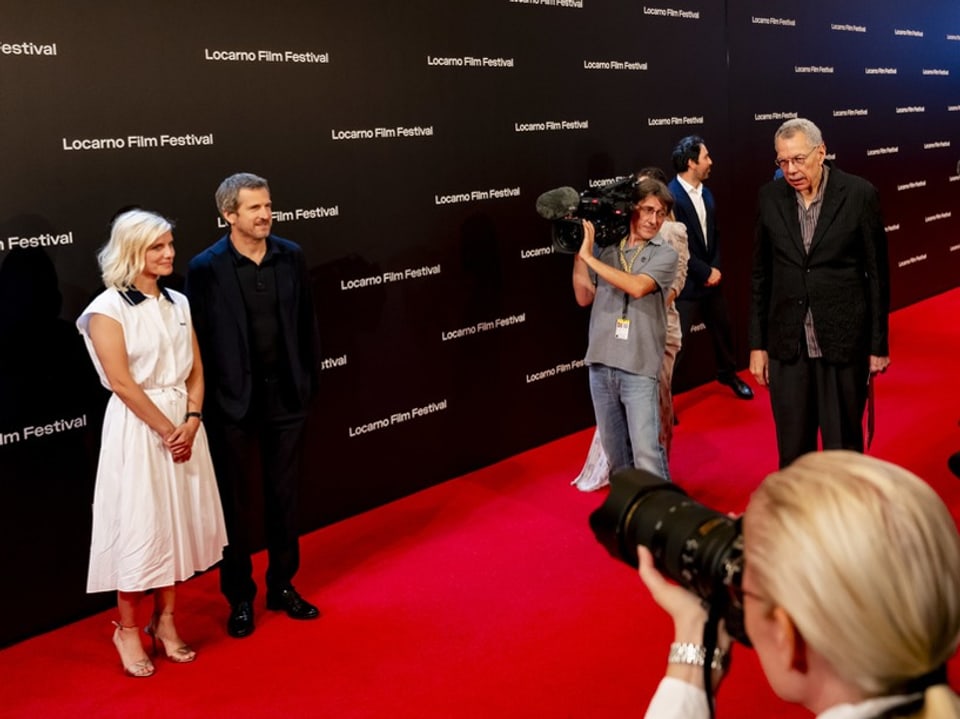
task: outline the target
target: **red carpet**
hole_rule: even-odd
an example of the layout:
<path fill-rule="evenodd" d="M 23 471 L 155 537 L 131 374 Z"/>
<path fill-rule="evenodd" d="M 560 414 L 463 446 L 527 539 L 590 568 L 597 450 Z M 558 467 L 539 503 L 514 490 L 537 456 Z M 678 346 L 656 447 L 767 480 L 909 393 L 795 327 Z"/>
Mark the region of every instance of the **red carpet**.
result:
<path fill-rule="evenodd" d="M 325 612 L 319 621 L 299 623 L 264 609 L 262 593 L 257 600 L 257 630 L 249 639 L 233 640 L 224 635 L 226 607 L 218 592 L 215 573 L 199 577 L 180 588 L 177 617 L 181 632 L 200 652 L 196 664 L 179 666 L 158 659 L 156 676 L 143 680 L 123 677 L 111 640 L 110 611 L 0 651 L 0 672 L 4 687 L 0 717 L 192 717 L 481 718 L 641 716 L 663 669 L 671 629 L 664 615 L 648 598 L 633 570 L 607 556 L 588 530 L 587 515 L 603 500 L 603 493 L 582 494 L 568 485 L 581 466 L 593 430 L 572 435 L 490 467 L 305 536 L 298 589 Z M 946 457 L 960 449 L 960 382 L 958 378 L 960 289 L 897 312 L 892 319 L 892 368 L 878 382 L 878 428 L 871 454 L 901 463 L 930 481 L 960 518 L 960 483 L 946 468 Z M 776 465 L 773 430 L 764 390 L 753 403 L 735 400 L 726 388 L 714 383 L 678 397 L 681 422 L 674 439 L 673 477 L 703 503 L 723 511 L 741 511 L 751 490 Z M 806 711 L 782 705 L 768 689 L 751 651 L 737 647 L 732 672 L 719 694 L 718 717 L 807 717 Z M 956 686 L 959 668 L 955 658 L 950 672 Z"/>

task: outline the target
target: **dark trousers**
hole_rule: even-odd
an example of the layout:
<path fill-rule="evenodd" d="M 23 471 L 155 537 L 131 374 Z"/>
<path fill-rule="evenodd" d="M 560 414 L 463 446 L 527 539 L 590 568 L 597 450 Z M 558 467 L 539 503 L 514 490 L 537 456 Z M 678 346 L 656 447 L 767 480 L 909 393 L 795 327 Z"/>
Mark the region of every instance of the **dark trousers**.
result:
<path fill-rule="evenodd" d="M 717 287 L 699 299 L 689 300 L 677 299 L 675 303 L 680 316 L 683 345 L 677 359 L 678 365 L 684 355 L 693 322 L 699 309 L 700 318 L 705 325 L 713 345 L 717 376 L 720 380 L 729 380 L 734 376 L 736 369 L 736 359 L 734 349 L 732 329 L 727 304 L 721 290 Z"/>
<path fill-rule="evenodd" d="M 231 604 L 252 600 L 258 589 L 251 573 L 254 530 L 262 518 L 268 554 L 266 581 L 268 593 L 290 587 L 299 566 L 299 538 L 297 500 L 305 419 L 303 412 L 291 412 L 285 404 L 277 382 L 259 382 L 252 409 L 243 422 L 216 421 L 207 423 L 228 538 L 220 568 L 220 589 Z M 261 473 L 254 472 L 258 448 Z M 256 511 L 263 507 L 262 517 Z"/>
<path fill-rule="evenodd" d="M 785 467 L 798 457 L 818 448 L 818 429 L 823 449 L 846 449 L 862 452 L 864 445 L 863 418 L 868 392 L 869 363 L 867 358 L 853 363 L 838 364 L 807 357 L 805 350 L 797 360 L 781 361 L 771 358 L 769 364 L 769 388 L 778 444 L 780 468 Z"/>

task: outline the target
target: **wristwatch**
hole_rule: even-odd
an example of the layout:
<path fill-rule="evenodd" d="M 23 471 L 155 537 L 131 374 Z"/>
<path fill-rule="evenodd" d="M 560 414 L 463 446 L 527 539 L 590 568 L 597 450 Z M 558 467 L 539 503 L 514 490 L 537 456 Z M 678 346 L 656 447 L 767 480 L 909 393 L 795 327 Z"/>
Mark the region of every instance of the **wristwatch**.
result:
<path fill-rule="evenodd" d="M 704 646 L 695 644 L 674 642 L 670 646 L 668 657 L 668 664 L 682 664 L 703 667 L 706 659 L 706 650 Z M 714 651 L 710 666 L 714 670 L 726 670 L 728 662 L 728 655 L 717 647 Z"/>

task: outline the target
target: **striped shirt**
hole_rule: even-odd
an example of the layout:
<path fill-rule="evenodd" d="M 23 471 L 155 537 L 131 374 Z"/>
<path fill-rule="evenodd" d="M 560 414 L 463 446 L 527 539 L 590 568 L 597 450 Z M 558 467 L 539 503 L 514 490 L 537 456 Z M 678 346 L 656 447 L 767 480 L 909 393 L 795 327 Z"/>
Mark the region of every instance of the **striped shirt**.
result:
<path fill-rule="evenodd" d="M 815 197 L 808 208 L 805 204 L 801 192 L 796 193 L 801 234 L 805 251 L 809 254 L 814 234 L 822 207 L 822 202 L 829 175 L 829 168 L 824 164 L 823 169 L 823 177 Z M 808 306 L 804 324 L 808 357 L 813 358 L 822 357 L 822 352 L 819 346 L 813 322 L 812 314 Z"/>

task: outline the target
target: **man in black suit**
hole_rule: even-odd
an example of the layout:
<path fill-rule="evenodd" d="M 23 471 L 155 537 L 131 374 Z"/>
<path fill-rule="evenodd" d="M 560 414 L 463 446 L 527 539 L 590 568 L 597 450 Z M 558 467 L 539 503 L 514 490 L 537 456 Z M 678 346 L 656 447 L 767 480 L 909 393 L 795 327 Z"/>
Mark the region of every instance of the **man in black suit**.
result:
<path fill-rule="evenodd" d="M 230 228 L 229 233 L 190 261 L 185 282 L 203 360 L 206 388 L 205 419 L 225 516 L 229 544 L 224 550 L 220 571 L 221 590 L 232 607 L 226 628 L 232 637 L 245 637 L 254 631 L 253 601 L 257 588 L 252 576 L 252 533 L 256 521 L 263 519 L 268 555 L 266 606 L 300 620 L 319 617 L 317 608 L 303 599 L 291 584 L 299 565 L 297 499 L 304 426 L 309 402 L 316 392 L 320 358 L 317 326 L 305 258 L 299 245 L 271 234 L 272 206 L 267 180 L 247 172 L 226 177 L 216 192 L 217 207 Z M 258 462 L 263 471 L 257 477 L 251 470 Z M 263 517 L 254 517 L 254 510 L 262 506 Z"/>
<path fill-rule="evenodd" d="M 683 222 L 687 229 L 689 256 L 686 282 L 675 304 L 680 315 L 682 337 L 688 338 L 698 309 L 712 341 L 718 381 L 730 387 L 736 396 L 742 399 L 753 399 L 753 393 L 750 387 L 736 375 L 736 364 L 731 323 L 721 284 L 719 236 L 717 230 L 713 195 L 702 182 L 708 178 L 713 163 L 703 139 L 698 136 L 688 136 L 679 141 L 672 153 L 672 161 L 677 175 L 668 186 L 676 201 L 674 211 L 677 221 Z M 682 348 L 677 363 L 685 352 Z"/>
<path fill-rule="evenodd" d="M 871 374 L 885 371 L 890 362 L 888 345 L 889 274 L 886 237 L 876 189 L 864 179 L 843 172 L 825 163 L 826 151 L 820 130 L 811 121 L 801 118 L 785 121 L 775 133 L 776 164 L 783 170 L 784 176 L 767 184 L 759 192 L 754 251 L 750 335 L 750 371 L 760 385 L 769 385 L 781 468 L 808 451 L 816 451 L 818 430 L 823 448 L 863 451 L 863 417 Z"/>

